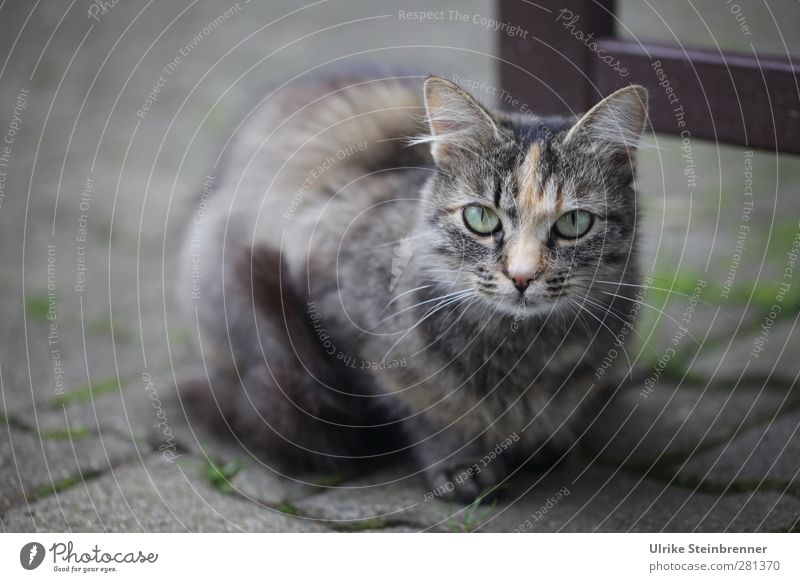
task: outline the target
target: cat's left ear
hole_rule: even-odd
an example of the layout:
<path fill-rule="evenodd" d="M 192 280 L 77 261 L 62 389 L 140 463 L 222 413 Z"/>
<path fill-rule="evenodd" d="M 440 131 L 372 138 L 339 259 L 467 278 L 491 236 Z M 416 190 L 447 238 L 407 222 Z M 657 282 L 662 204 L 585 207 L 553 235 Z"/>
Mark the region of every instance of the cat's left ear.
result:
<path fill-rule="evenodd" d="M 424 88 L 425 107 L 431 135 L 418 139 L 415 143 L 430 142 L 433 159 L 439 165 L 445 165 L 457 150 L 479 152 L 482 144 L 494 136 L 500 136 L 500 131 L 490 113 L 465 91 L 455 84 L 441 77 L 431 76 L 426 79 Z"/>
<path fill-rule="evenodd" d="M 598 153 L 607 152 L 611 154 L 622 153 L 633 158 L 646 123 L 647 115 L 648 94 L 644 86 L 632 85 L 614 92 L 596 105 L 579 120 L 568 132 L 565 142 L 582 142 Z"/>

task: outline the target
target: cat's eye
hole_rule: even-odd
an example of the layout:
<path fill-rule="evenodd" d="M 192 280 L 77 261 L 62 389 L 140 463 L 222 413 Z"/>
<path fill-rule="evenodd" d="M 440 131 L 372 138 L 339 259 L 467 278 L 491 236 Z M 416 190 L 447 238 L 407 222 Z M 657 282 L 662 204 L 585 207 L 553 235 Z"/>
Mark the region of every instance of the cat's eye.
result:
<path fill-rule="evenodd" d="M 463 208 L 463 219 L 468 228 L 479 235 L 489 235 L 498 231 L 502 226 L 499 216 L 492 210 L 486 207 L 475 205 L 470 205 Z"/>
<path fill-rule="evenodd" d="M 562 215 L 555 223 L 554 230 L 560 237 L 572 239 L 578 238 L 586 234 L 591 227 L 593 222 L 593 215 L 587 211 L 579 210 L 573 210 Z"/>

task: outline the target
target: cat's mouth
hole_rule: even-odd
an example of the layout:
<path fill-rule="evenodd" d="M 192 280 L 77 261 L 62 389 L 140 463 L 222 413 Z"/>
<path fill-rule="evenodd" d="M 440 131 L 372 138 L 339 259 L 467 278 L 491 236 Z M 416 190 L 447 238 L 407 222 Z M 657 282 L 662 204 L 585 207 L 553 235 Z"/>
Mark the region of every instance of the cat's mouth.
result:
<path fill-rule="evenodd" d="M 529 289 L 522 293 L 516 291 L 504 293 L 479 289 L 479 293 L 494 304 L 501 313 L 509 314 L 517 318 L 522 318 L 546 314 L 568 300 L 567 293 L 563 288 L 556 292 L 548 290 Z"/>

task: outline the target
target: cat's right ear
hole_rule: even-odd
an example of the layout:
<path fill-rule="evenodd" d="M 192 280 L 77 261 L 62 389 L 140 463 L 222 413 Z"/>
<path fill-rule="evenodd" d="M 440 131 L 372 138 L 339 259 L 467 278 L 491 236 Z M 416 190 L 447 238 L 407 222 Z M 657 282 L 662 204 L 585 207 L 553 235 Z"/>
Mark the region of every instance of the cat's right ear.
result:
<path fill-rule="evenodd" d="M 430 143 L 432 156 L 437 165 L 446 165 L 454 152 L 461 150 L 479 153 L 482 144 L 494 136 L 499 136 L 500 132 L 491 115 L 472 97 L 457 85 L 441 77 L 431 76 L 426 79 L 424 87 L 425 108 L 430 131 L 430 135 L 417 139 L 414 143 Z"/>
<path fill-rule="evenodd" d="M 576 123 L 568 132 L 565 142 L 581 142 L 587 144 L 598 153 L 606 152 L 613 153 L 624 152 L 629 159 L 634 156 L 647 120 L 648 92 L 643 86 L 631 85 L 611 94 L 597 104 Z"/>

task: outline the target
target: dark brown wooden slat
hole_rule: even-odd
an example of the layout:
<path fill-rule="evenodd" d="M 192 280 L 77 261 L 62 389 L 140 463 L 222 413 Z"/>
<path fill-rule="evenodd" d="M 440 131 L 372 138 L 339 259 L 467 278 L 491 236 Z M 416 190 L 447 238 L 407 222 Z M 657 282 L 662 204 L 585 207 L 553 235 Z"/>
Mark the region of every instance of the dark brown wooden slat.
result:
<path fill-rule="evenodd" d="M 586 110 L 596 101 L 597 93 L 591 82 L 591 60 L 598 58 L 572 35 L 576 30 L 599 39 L 614 33 L 613 0 L 537 0 L 499 0 L 499 20 L 520 26 L 528 33 L 523 36 L 510 36 L 502 31 L 498 32 L 501 86 L 512 96 L 527 104 L 541 114 L 572 114 Z M 564 18 L 557 20 L 563 8 L 579 18 L 570 29 L 564 26 Z"/>
<path fill-rule="evenodd" d="M 629 83 L 640 83 L 650 90 L 651 100 L 650 115 L 654 131 L 678 134 L 687 129 L 692 136 L 752 147 L 796 153 L 800 153 L 800 67 L 784 59 L 700 50 L 684 50 L 678 47 L 647 44 L 643 46 L 633 42 L 605 39 L 599 45 L 628 68 L 630 75 L 623 79 L 598 62 L 591 63 L 591 73 L 602 95 Z M 669 103 L 666 86 L 671 87 L 678 102 Z M 679 124 L 678 106 L 683 107 L 685 128 Z M 657 73 L 659 68 L 664 72 L 661 79 Z"/>

